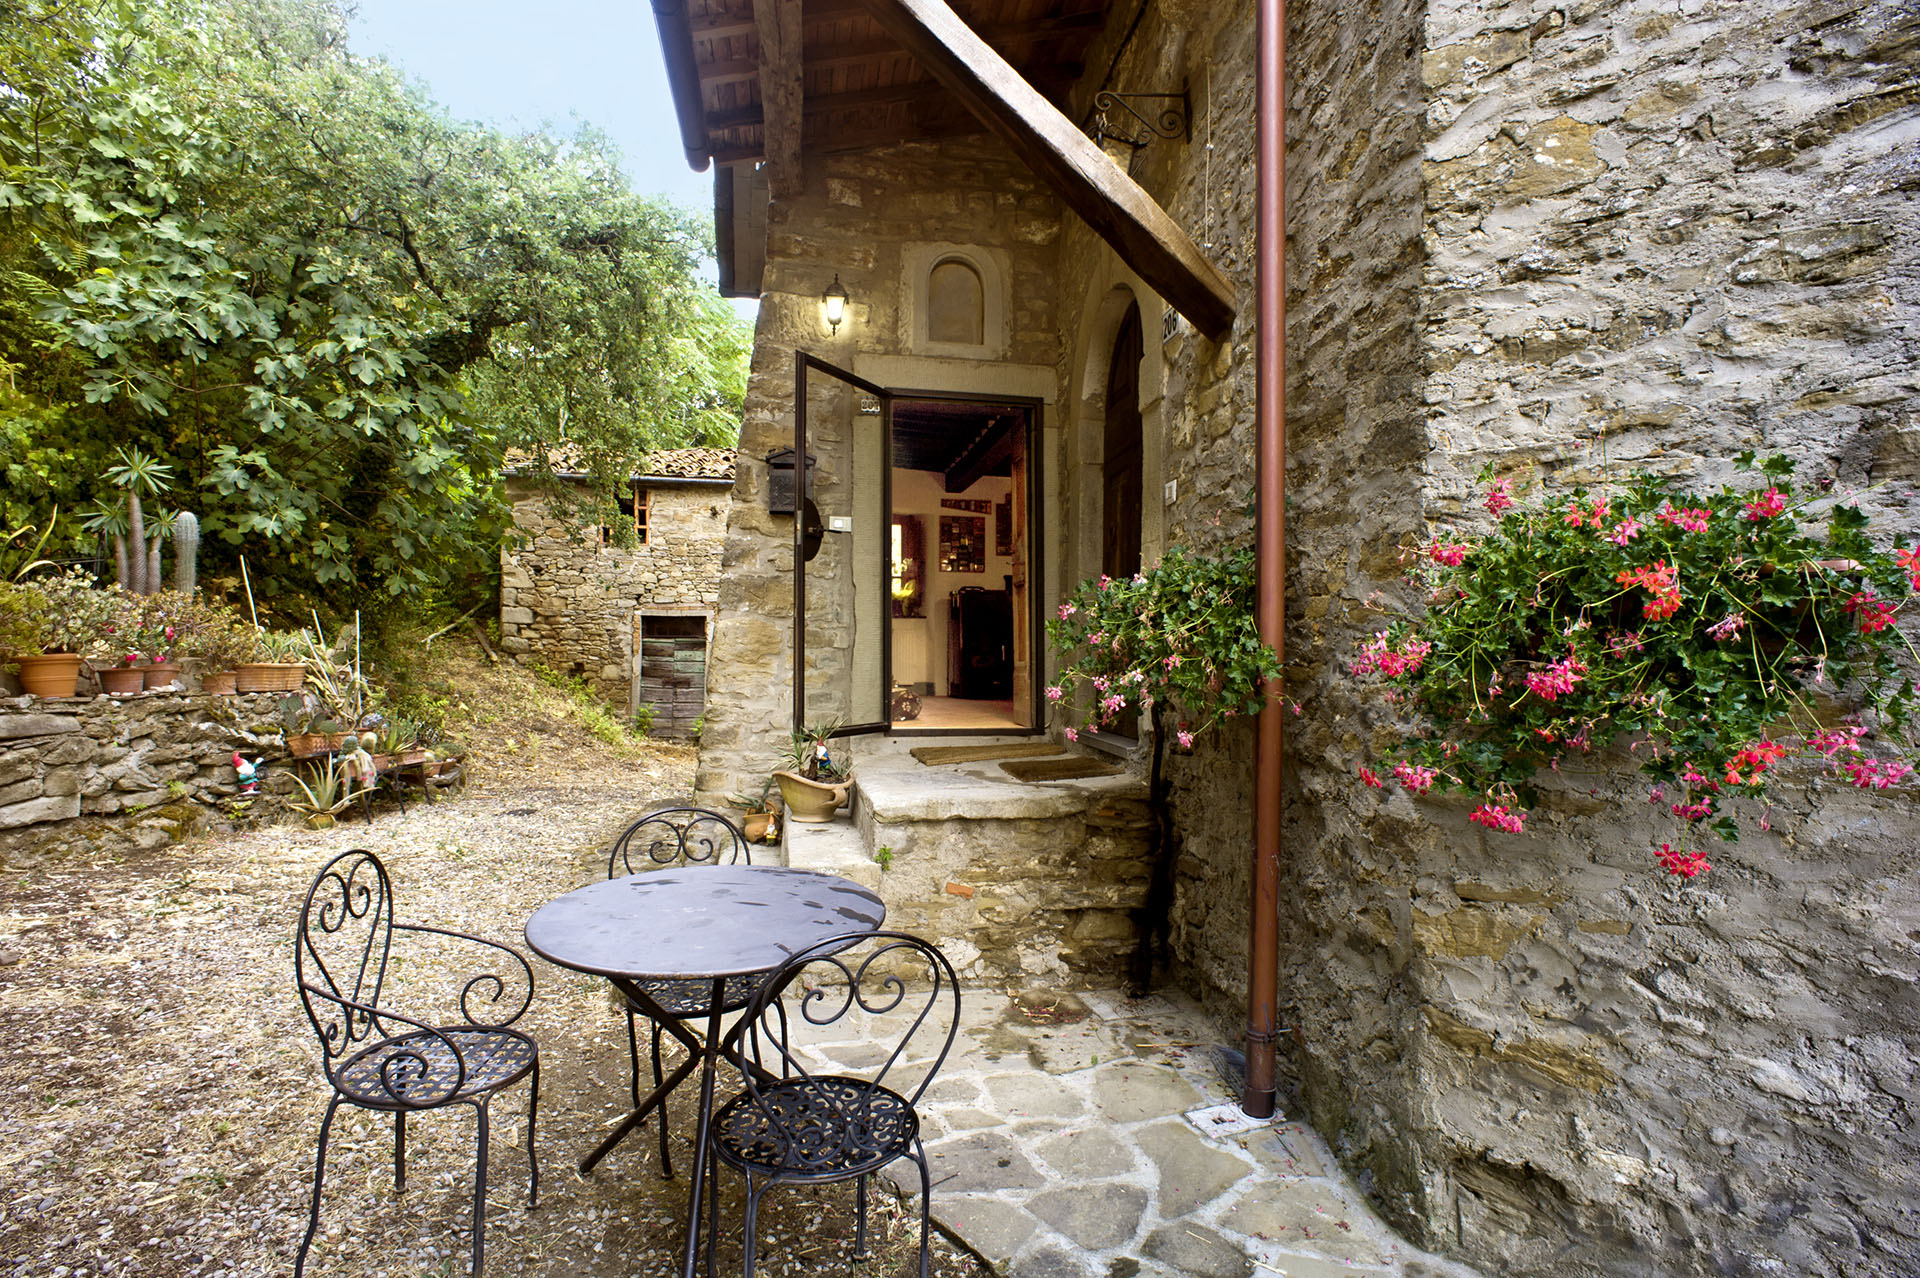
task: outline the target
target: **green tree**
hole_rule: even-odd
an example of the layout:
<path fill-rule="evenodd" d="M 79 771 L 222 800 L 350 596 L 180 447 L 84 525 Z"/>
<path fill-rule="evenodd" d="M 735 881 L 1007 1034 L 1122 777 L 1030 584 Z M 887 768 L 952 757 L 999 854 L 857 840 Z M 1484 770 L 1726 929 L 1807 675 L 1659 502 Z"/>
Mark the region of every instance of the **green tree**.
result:
<path fill-rule="evenodd" d="M 323 0 L 159 0 L 0 0 L 0 414 L 0 458 L 10 525 L 98 494 L 115 449 L 132 442 L 173 468 L 181 500 L 198 506 L 210 545 L 247 553 L 254 574 L 349 607 L 490 581 L 505 517 L 497 476 L 510 449 L 538 466 L 561 445 L 608 490 L 649 448 L 730 441 L 744 380 L 745 338 L 729 310 L 696 279 L 708 234 L 690 215 L 630 191 L 610 147 L 597 134 L 515 136 L 451 120 L 388 66 L 346 52 L 342 11 Z"/>

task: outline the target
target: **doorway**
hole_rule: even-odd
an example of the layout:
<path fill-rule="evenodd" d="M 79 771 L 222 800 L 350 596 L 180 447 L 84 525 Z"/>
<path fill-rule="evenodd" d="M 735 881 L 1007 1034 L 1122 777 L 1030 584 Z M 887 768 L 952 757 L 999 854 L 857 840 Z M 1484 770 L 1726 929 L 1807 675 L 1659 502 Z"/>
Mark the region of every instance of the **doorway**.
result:
<path fill-rule="evenodd" d="M 893 402 L 891 437 L 890 580 L 891 730 L 902 731 L 1021 732 L 1037 722 L 1033 703 L 1032 448 L 1037 407 L 1028 402 L 917 395 L 898 391 Z"/>
<path fill-rule="evenodd" d="M 1038 701 L 1038 448 L 1041 408 L 1038 400 L 890 389 L 798 351 L 794 448 L 785 454 L 795 473 L 780 513 L 794 514 L 795 643 L 794 726 L 829 726 L 836 733 L 1033 733 L 1044 720 Z"/>
<path fill-rule="evenodd" d="M 1139 304 L 1130 304 L 1117 332 L 1107 378 L 1103 426 L 1101 571 L 1112 578 L 1129 578 L 1140 571 L 1142 564 L 1143 472 L 1143 425 L 1140 407 L 1140 366 L 1144 348 Z M 1130 708 L 1110 722 L 1105 731 L 1122 738 L 1139 738 L 1139 710 Z"/>

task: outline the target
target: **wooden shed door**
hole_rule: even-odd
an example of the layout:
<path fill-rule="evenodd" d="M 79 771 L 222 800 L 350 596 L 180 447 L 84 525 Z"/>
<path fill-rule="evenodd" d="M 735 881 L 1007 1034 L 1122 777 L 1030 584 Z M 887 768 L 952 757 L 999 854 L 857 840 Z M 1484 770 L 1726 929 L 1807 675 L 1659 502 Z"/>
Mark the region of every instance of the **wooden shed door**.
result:
<path fill-rule="evenodd" d="M 633 638 L 638 668 L 634 709 L 650 703 L 655 710 L 650 734 L 670 738 L 690 737 L 694 722 L 703 714 L 706 685 L 707 621 L 703 616 L 644 615 L 635 613 Z"/>

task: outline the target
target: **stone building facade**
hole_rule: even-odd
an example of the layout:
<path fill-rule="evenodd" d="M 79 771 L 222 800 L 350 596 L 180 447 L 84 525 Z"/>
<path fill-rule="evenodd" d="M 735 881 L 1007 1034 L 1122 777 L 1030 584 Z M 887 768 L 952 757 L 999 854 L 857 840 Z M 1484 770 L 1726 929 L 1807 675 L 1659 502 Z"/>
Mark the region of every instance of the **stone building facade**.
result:
<path fill-rule="evenodd" d="M 694 448 L 654 452 L 621 503 L 621 517 L 635 522 L 633 544 L 623 546 L 610 528 L 579 525 L 556 514 L 533 481 L 509 474 L 508 493 L 514 512 L 515 532 L 501 549 L 501 647 L 521 664 L 537 664 L 580 678 L 629 715 L 653 705 L 654 732 L 684 736 L 703 711 L 708 640 L 718 592 L 735 465 L 733 450 Z M 583 477 L 561 471 L 561 482 L 577 482 Z"/>
<path fill-rule="evenodd" d="M 1297 0 L 1288 6 L 1289 696 L 1280 1022 L 1290 1087 L 1385 1212 L 1422 1243 L 1515 1275 L 1920 1273 L 1920 1139 L 1912 1122 L 1920 1059 L 1920 814 L 1908 793 L 1873 794 L 1791 775 L 1766 833 L 1721 850 L 1708 881 L 1667 883 L 1651 859 L 1652 817 L 1617 774 L 1598 793 L 1548 778 L 1536 829 L 1519 838 L 1470 825 L 1462 807 L 1378 796 L 1352 779 L 1369 739 L 1393 729 L 1352 688 L 1345 663 L 1403 595 L 1400 547 L 1483 521 L 1471 498 L 1483 465 L 1553 492 L 1647 468 L 1715 485 L 1744 449 L 1791 455 L 1803 481 L 1853 489 L 1878 528 L 1912 545 L 1920 511 L 1920 12 L 1900 0 Z M 805 155 L 803 189 L 768 204 L 762 300 L 716 630 L 699 788 L 713 797 L 743 788 L 784 740 L 791 678 L 791 525 L 767 513 L 765 452 L 790 440 L 796 347 L 885 385 L 955 390 L 1014 385 L 1043 405 L 1044 600 L 1099 569 L 1103 403 L 1113 348 L 1131 306 L 1141 317 L 1142 553 L 1245 544 L 1254 474 L 1253 2 L 1151 0 L 1113 6 L 1069 100 L 1077 110 L 1100 88 L 1189 87 L 1193 142 L 1148 145 L 1130 171 L 1238 289 L 1238 320 L 1217 342 L 1171 314 L 1131 267 L 997 142 L 974 136 Z M 1252 741 L 1243 729 L 1172 763 L 1179 859 L 1173 935 L 1181 980 L 1205 994 L 1234 1038 L 1247 981 Z M 914 344 L 906 264 L 930 241 L 1003 263 L 1008 346 L 989 361 L 932 354 Z M 838 330 L 822 321 L 819 294 L 836 271 L 852 300 Z"/>

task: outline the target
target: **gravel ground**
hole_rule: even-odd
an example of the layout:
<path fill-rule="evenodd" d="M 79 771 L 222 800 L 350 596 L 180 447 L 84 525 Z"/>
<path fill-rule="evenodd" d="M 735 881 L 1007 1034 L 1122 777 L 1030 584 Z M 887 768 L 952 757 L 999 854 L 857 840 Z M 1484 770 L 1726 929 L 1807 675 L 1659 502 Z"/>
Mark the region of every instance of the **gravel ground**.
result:
<path fill-rule="evenodd" d="M 565 697 L 510 670 L 491 670 L 456 651 L 445 655 L 467 682 L 456 728 L 478 744 L 467 791 L 435 806 L 379 807 L 373 827 L 355 822 L 327 831 L 280 827 L 230 833 L 121 861 L 0 874 L 0 947 L 22 957 L 0 971 L 0 1275 L 250 1275 L 288 1272 L 306 1220 L 317 1128 L 329 1094 L 316 1043 L 292 985 L 291 936 L 298 907 L 316 869 L 335 852 L 365 845 L 382 855 L 395 881 L 396 915 L 524 946 L 519 930 L 534 908 L 591 877 L 591 851 L 646 805 L 690 789 L 692 751 L 664 744 L 609 746 L 588 735 Z M 487 1271 L 502 1275 L 663 1276 L 676 1272 L 690 1156 L 687 1099 L 673 1102 L 678 1180 L 663 1180 L 651 1123 L 584 1178 L 574 1163 L 626 1109 L 625 1029 L 605 984 L 536 962 L 537 998 L 520 1024 L 541 1043 L 540 1206 L 526 1208 L 525 1084 L 495 1099 L 489 1173 Z M 323 1219 L 307 1269 L 313 1275 L 449 1275 L 467 1272 L 474 1146 L 472 1110 L 462 1105 L 409 1120 L 407 1193 L 392 1193 L 390 1120 L 343 1106 L 330 1149 Z M 769 1195 L 760 1273 L 890 1275 L 915 1272 L 917 1218 L 878 1193 L 873 1260 L 852 1261 L 852 1187 L 842 1186 Z M 728 1184 L 718 1262 L 720 1273 L 739 1272 L 738 1184 Z M 936 1238 L 938 1278 L 981 1278 L 980 1263 Z"/>

